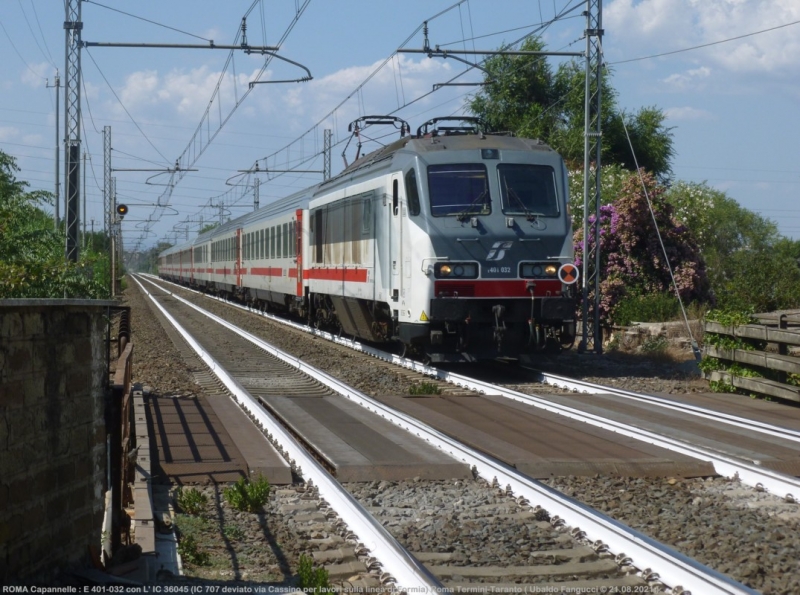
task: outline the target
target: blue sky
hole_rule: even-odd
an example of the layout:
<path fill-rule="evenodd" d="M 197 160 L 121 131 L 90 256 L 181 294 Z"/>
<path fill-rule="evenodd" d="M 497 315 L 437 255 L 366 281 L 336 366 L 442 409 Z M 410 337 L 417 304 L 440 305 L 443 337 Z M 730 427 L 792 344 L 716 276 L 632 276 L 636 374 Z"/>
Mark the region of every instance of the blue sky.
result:
<path fill-rule="evenodd" d="M 346 0 L 262 0 L 249 12 L 247 34 L 250 45 L 276 45 L 289 30 L 278 55 L 309 68 L 312 82 L 248 85 L 263 67 L 264 57 L 237 53 L 225 69 L 230 53 L 220 50 L 90 48 L 83 52 L 83 148 L 87 153 L 87 218 L 102 226 L 103 126 L 111 126 L 113 169 L 168 168 L 180 157 L 182 166 L 199 170 L 184 174 L 170 196 L 164 195 L 166 176 L 153 173 L 116 171 L 118 200 L 131 208 L 122 228 L 126 247 L 146 247 L 165 237 L 183 239 L 203 222 L 216 221 L 220 209 L 203 206 L 224 204 L 224 213 L 236 216 L 252 208 L 252 176 L 240 173 L 257 162 L 272 169 L 320 169 L 323 129 L 333 129 L 333 172 L 341 170 L 348 123 L 360 115 L 395 113 L 415 128 L 431 117 L 458 114 L 473 87 L 447 87 L 430 94 L 434 84 L 445 82 L 465 70 L 460 62 L 394 51 L 422 48 L 421 22 L 429 20 L 429 41 L 444 48 L 488 50 L 518 39 L 561 12 L 569 14 L 540 31 L 550 51 L 583 51 L 583 10 L 575 0 L 443 0 Z M 800 240 L 800 157 L 795 139 L 800 123 L 800 3 L 795 0 L 607 0 L 603 3 L 604 51 L 620 106 L 631 111 L 650 105 L 663 109 L 674 134 L 674 178 L 706 183 L 777 223 L 783 234 Z M 0 149 L 17 157 L 21 177 L 35 188 L 54 189 L 55 92 L 52 86 L 57 68 L 64 77 L 64 4 L 39 0 L 4 0 L 0 9 Z M 138 0 L 134 2 L 83 2 L 83 41 L 96 42 L 232 44 L 253 0 Z M 318 181 L 320 174 L 261 175 L 261 205 Z M 273 59 L 259 80 L 297 79 L 305 75 L 304 69 Z M 460 82 L 476 82 L 480 75 L 474 70 L 456 79 Z M 154 209 L 155 201 L 169 202 L 171 209 Z M 211 101 L 223 71 L 221 92 Z M 170 29 L 116 12 L 127 12 Z M 293 29 L 289 24 L 305 5 Z"/>

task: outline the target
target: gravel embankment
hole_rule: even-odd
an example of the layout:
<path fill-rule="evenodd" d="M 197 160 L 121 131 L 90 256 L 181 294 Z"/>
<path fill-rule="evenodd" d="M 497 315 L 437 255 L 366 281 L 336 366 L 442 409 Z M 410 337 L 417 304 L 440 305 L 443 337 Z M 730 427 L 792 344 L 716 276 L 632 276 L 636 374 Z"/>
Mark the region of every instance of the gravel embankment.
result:
<path fill-rule="evenodd" d="M 649 479 L 606 477 L 582 478 L 567 477 L 549 481 L 554 487 L 718 570 L 766 594 L 796 595 L 800 593 L 800 507 L 723 479 Z M 375 361 L 314 338 L 291 331 L 248 313 L 230 309 L 223 304 L 195 296 L 189 299 L 241 326 L 312 365 L 319 367 L 368 394 L 391 392 L 406 393 L 414 380 L 401 370 L 393 371 L 377 365 Z M 639 391 L 692 392 L 707 390 L 703 381 L 690 372 L 691 365 L 665 358 L 659 360 L 621 356 L 578 355 L 568 351 L 546 370 Z M 147 384 L 160 394 L 197 394 L 198 387 L 147 307 L 138 287 L 126 291 L 126 299 L 132 308 L 133 341 L 135 345 L 134 381 Z M 419 531 L 420 539 L 424 539 L 425 531 Z"/>

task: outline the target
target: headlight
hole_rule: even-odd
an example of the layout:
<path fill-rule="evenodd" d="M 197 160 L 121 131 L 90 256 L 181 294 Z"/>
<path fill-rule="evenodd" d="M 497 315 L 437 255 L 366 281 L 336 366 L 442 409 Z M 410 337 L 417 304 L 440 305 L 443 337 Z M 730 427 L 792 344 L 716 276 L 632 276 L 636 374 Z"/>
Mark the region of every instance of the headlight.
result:
<path fill-rule="evenodd" d="M 478 277 L 478 265 L 475 263 L 462 263 L 437 263 L 434 267 L 434 276 L 437 278 L 462 279 L 473 279 Z"/>
<path fill-rule="evenodd" d="M 540 262 L 524 262 L 520 264 L 520 278 L 545 278 L 556 277 L 559 266 L 557 263 Z"/>

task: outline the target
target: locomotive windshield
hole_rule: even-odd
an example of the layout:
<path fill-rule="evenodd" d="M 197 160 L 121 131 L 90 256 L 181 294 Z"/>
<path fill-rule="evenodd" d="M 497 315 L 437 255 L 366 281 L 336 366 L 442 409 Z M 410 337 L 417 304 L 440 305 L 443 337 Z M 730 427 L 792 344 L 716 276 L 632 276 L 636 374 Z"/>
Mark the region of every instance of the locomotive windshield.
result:
<path fill-rule="evenodd" d="M 555 172 L 551 167 L 531 164 L 498 164 L 498 171 L 503 214 L 514 215 L 558 216 L 559 212 L 555 186 Z"/>
<path fill-rule="evenodd" d="M 484 164 L 449 164 L 445 165 L 428 165 L 428 184 L 432 216 L 437 217 L 452 215 L 485 215 L 491 212 L 489 189 L 486 168 Z"/>

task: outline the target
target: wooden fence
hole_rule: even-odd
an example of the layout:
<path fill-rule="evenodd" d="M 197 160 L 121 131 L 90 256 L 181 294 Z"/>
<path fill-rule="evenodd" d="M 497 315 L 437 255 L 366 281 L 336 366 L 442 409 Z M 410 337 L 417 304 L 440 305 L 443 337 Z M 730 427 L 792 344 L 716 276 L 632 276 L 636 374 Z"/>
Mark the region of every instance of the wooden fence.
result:
<path fill-rule="evenodd" d="M 800 310 L 789 312 L 756 314 L 757 323 L 734 326 L 707 321 L 704 326 L 706 334 L 710 333 L 738 338 L 747 343 L 767 344 L 765 350 L 732 348 L 728 349 L 709 344 L 709 340 L 705 340 L 704 355 L 719 360 L 726 368 L 736 363 L 740 369 L 751 370 L 763 377 L 748 376 L 737 374 L 731 370 L 714 370 L 703 374 L 708 380 L 729 384 L 736 388 L 760 395 L 800 402 L 800 387 L 787 382 L 791 375 L 800 375 Z"/>

